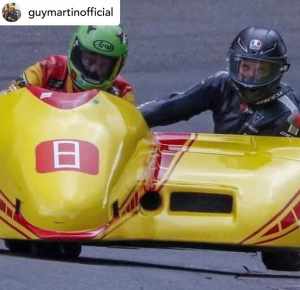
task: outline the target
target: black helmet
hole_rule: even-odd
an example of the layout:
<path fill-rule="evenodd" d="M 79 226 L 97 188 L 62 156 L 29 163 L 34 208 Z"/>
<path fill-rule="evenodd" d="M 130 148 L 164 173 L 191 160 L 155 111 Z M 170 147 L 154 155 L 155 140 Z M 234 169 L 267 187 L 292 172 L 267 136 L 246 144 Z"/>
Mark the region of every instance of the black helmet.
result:
<path fill-rule="evenodd" d="M 289 67 L 286 54 L 287 50 L 285 43 L 277 31 L 270 29 L 252 27 L 248 27 L 240 32 L 233 41 L 229 50 L 229 75 L 239 89 L 242 101 L 255 104 L 263 102 L 264 104 L 279 88 L 279 84 L 283 73 L 287 71 Z"/>

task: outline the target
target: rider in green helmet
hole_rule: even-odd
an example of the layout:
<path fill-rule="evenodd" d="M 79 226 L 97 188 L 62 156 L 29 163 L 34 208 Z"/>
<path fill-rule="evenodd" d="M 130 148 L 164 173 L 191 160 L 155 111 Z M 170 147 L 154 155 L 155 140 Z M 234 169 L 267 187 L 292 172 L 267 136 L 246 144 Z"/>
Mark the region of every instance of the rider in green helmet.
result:
<path fill-rule="evenodd" d="M 68 92 L 89 90 L 93 89 L 104 90 L 123 98 L 134 103 L 134 97 L 131 85 L 122 77 L 119 74 L 125 62 L 128 51 L 128 45 L 127 36 L 121 26 L 80 26 L 73 35 L 68 53 L 68 56 L 62 55 L 52 55 L 41 61 L 40 61 L 26 69 L 23 74 L 9 89 L 11 90 L 15 87 L 19 87 L 25 84 L 30 84 L 52 90 Z"/>
<path fill-rule="evenodd" d="M 72 39 L 68 54 L 68 68 L 76 86 L 82 89 L 100 88 L 105 90 L 111 87 L 114 81 L 124 64 L 128 50 L 127 37 L 119 26 L 81 26 L 75 33 Z"/>

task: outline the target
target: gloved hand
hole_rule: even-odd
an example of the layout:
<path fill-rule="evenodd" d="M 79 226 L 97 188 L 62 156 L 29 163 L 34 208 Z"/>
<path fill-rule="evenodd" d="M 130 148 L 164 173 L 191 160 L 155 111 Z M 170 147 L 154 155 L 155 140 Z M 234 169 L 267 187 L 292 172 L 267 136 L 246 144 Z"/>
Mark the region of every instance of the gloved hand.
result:
<path fill-rule="evenodd" d="M 10 92 L 17 90 L 18 88 L 15 81 L 14 81 L 10 83 L 8 88 L 4 90 L 1 90 L 0 92 L 0 96 L 2 96 Z"/>
<path fill-rule="evenodd" d="M 25 86 L 26 84 L 23 78 L 21 77 L 11 82 L 6 90 L 1 90 L 0 92 L 0 96 L 16 90 Z"/>
<path fill-rule="evenodd" d="M 7 94 L 9 92 L 6 90 L 1 90 L 0 92 L 0 96 Z"/>
<path fill-rule="evenodd" d="M 300 137 L 300 113 L 298 112 L 294 113 L 292 113 L 283 124 L 279 127 L 278 128 L 278 135 L 280 136 L 291 137 Z"/>
<path fill-rule="evenodd" d="M 300 113 L 294 113 L 293 115 L 292 113 L 288 119 L 288 123 L 289 125 L 287 129 L 287 133 L 291 135 L 292 136 L 300 136 Z"/>
<path fill-rule="evenodd" d="M 18 85 L 17 80 L 16 82 L 15 80 L 11 82 L 8 87 L 7 92 L 7 93 L 10 92 L 14 91 L 20 88 Z"/>

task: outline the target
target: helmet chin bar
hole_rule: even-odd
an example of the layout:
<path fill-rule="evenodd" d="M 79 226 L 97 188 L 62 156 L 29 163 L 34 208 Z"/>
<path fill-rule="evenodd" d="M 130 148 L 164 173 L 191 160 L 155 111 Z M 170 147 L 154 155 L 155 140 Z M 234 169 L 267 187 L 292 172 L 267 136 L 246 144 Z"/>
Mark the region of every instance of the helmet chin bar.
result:
<path fill-rule="evenodd" d="M 280 89 L 280 81 L 281 77 L 271 84 L 265 85 L 267 86 L 253 87 L 251 88 L 243 86 L 243 85 L 233 81 L 234 85 L 239 93 L 240 98 L 241 102 L 254 105 L 259 105 L 268 103 L 280 97 L 282 95 L 277 93 Z"/>

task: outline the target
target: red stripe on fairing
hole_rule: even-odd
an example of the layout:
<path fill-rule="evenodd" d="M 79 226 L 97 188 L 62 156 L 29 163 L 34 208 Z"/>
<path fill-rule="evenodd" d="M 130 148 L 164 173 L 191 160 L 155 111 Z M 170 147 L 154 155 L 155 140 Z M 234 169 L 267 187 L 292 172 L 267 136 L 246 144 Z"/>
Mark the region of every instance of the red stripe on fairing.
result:
<path fill-rule="evenodd" d="M 161 156 L 158 175 L 157 174 L 157 179 L 160 180 L 165 174 L 169 168 L 172 161 L 174 159 L 175 153 L 170 153 L 172 154 L 166 153 L 161 153 Z"/>
<path fill-rule="evenodd" d="M 300 219 L 300 202 L 294 207 L 294 211 L 298 219 Z"/>
<path fill-rule="evenodd" d="M 80 106 L 88 102 L 92 99 L 98 94 L 98 90 L 91 90 L 80 92 L 76 92 L 70 93 L 58 91 L 53 91 L 39 87 L 28 85 L 27 87 L 30 92 L 40 100 L 52 106 L 57 108 L 66 110 L 75 108 Z"/>
<path fill-rule="evenodd" d="M 268 232 L 263 235 L 266 236 L 276 233 L 280 231 L 279 226 L 277 223 L 273 228 L 271 228 Z"/>
<path fill-rule="evenodd" d="M 0 190 L 0 195 L 2 195 L 5 200 L 13 207 L 15 208 L 15 204 L 12 203 L 4 193 Z"/>
<path fill-rule="evenodd" d="M 185 145 L 186 149 L 181 151 L 180 154 L 177 159 L 175 163 L 172 167 L 170 171 L 168 172 L 167 176 L 166 176 L 164 181 L 157 190 L 158 191 L 160 191 L 164 185 L 168 180 L 170 176 L 181 159 L 184 154 L 185 154 L 186 150 L 188 150 L 188 148 L 190 148 L 193 143 L 194 142 L 196 138 L 194 139 L 189 140 L 188 144 Z"/>
<path fill-rule="evenodd" d="M 137 189 L 131 191 L 130 193 L 123 202 L 118 209 L 122 211 L 122 210 L 128 206 L 126 205 L 132 201 L 130 200 L 133 200 L 134 199 L 139 201 L 139 189 L 141 188 L 137 188 Z"/>
<path fill-rule="evenodd" d="M 11 219 L 15 220 L 15 216 L 14 214 L 15 210 L 15 206 L 9 199 L 5 194 L 5 193 L 0 190 L 0 194 L 1 196 L 8 204 L 1 205 L 1 210 L 5 215 Z M 28 239 L 31 239 L 30 236 L 29 236 L 21 230 L 16 227 L 3 217 L 0 217 L 1 221 L 2 221 L 7 225 L 19 233 L 23 236 Z M 12 209 L 8 207 L 8 206 L 12 207 Z"/>
<path fill-rule="evenodd" d="M 161 168 L 165 168 L 167 169 L 170 165 L 170 164 L 172 161 L 174 157 L 175 153 L 173 152 L 163 152 L 161 157 L 162 157 L 160 162 L 160 166 Z"/>
<path fill-rule="evenodd" d="M 149 189 L 158 191 L 162 188 L 169 178 L 171 174 L 180 160 L 183 155 L 193 143 L 196 138 L 196 134 L 192 139 L 193 133 L 189 133 L 183 132 L 175 133 L 164 132 L 160 133 L 156 133 L 154 134 L 157 140 L 158 145 L 158 149 L 154 157 L 155 158 L 154 163 L 153 173 L 151 175 L 152 184 L 150 184 Z M 164 177 L 165 181 L 158 187 L 160 188 L 155 188 L 155 183 Z M 172 169 L 170 166 L 175 157 L 178 152 L 180 152 L 176 162 L 172 165 Z M 167 177 L 163 175 L 169 170 Z"/>
<path fill-rule="evenodd" d="M 240 244 L 242 244 L 246 242 L 248 240 L 252 238 L 260 232 L 262 231 L 268 226 L 282 214 L 292 203 L 300 194 L 300 189 L 299 191 L 295 193 L 295 194 L 284 207 L 280 212 L 273 217 L 270 221 L 265 224 L 260 228 L 252 234 L 250 235 L 240 242 Z M 272 239 L 273 240 L 281 237 L 282 236 Z"/>
<path fill-rule="evenodd" d="M 9 208 L 7 208 L 6 211 L 7 216 L 11 218 L 12 220 L 13 216 L 13 211 Z"/>
<path fill-rule="evenodd" d="M 281 222 L 281 226 L 283 230 L 287 228 L 296 222 L 296 220 L 293 214 L 293 212 L 290 212 Z"/>
<path fill-rule="evenodd" d="M 42 229 L 35 226 L 28 222 L 22 215 L 23 214 L 15 214 L 15 219 L 18 223 L 31 232 L 41 239 L 54 240 L 71 240 L 75 241 L 80 240 L 84 240 L 91 239 L 95 237 L 105 231 L 107 227 L 107 225 L 102 226 L 94 230 L 88 231 L 77 231 L 69 232 L 55 231 Z"/>
<path fill-rule="evenodd" d="M 163 147 L 162 149 L 167 149 L 169 150 L 172 148 L 174 150 L 174 148 L 170 147 L 169 149 L 169 145 L 182 146 L 191 138 L 192 134 L 193 133 L 183 132 L 155 132 L 154 135 L 156 138 L 159 144 L 159 145 Z"/>
<path fill-rule="evenodd" d="M 23 236 L 28 239 L 31 239 L 28 235 L 24 233 L 13 225 L 6 220 L 4 218 L 0 217 L 0 220 L 10 227 L 12 228 Z"/>
<path fill-rule="evenodd" d="M 0 211 L 1 211 L 5 213 L 6 211 L 6 206 L 5 202 L 1 199 L 0 200 Z"/>
<path fill-rule="evenodd" d="M 293 232 L 299 228 L 299 226 L 296 226 L 296 227 L 285 233 L 279 236 L 272 238 L 259 242 L 258 242 L 253 245 L 259 245 L 269 242 L 276 240 L 285 236 Z"/>
<path fill-rule="evenodd" d="M 157 178 L 159 175 L 161 168 L 160 164 L 161 164 L 162 155 L 160 151 L 158 150 L 159 151 L 155 153 L 154 158 L 155 158 L 154 165 L 154 170 L 152 174 L 150 174 L 151 178 L 153 179 L 152 182 L 157 180 Z M 152 188 L 152 185 L 151 186 Z"/>

